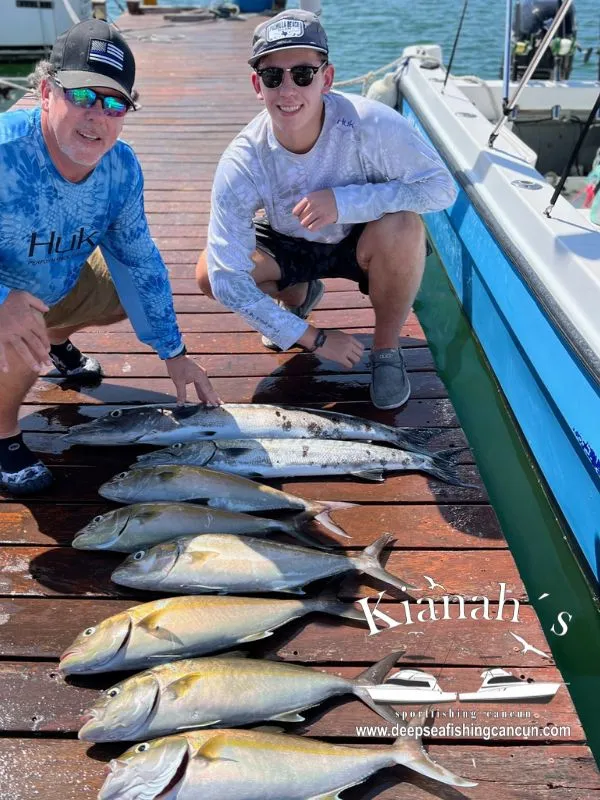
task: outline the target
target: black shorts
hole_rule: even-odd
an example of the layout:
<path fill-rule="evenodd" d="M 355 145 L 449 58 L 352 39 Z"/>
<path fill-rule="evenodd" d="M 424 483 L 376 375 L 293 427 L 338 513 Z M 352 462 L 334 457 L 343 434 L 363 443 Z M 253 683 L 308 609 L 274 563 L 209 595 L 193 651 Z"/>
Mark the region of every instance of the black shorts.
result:
<path fill-rule="evenodd" d="M 367 296 L 369 291 L 368 275 L 359 265 L 356 258 L 356 249 L 358 241 L 366 223 L 354 225 L 349 235 L 339 243 L 331 244 L 310 241 L 302 238 L 291 237 L 273 230 L 264 218 L 256 218 L 254 222 L 257 248 L 271 256 L 277 263 L 281 271 L 281 276 L 277 287 L 282 290 L 289 286 L 322 278 L 346 278 L 358 283 L 360 291 Z"/>
<path fill-rule="evenodd" d="M 277 263 L 281 271 L 281 277 L 277 284 L 280 291 L 289 286 L 322 278 L 344 278 L 357 282 L 360 290 L 365 295 L 369 295 L 369 284 L 368 273 L 359 266 L 356 256 L 357 243 L 367 223 L 355 224 L 347 237 L 336 244 L 321 243 L 293 237 L 275 231 L 264 218 L 256 217 L 254 221 L 256 236 L 256 247 L 271 256 Z M 428 239 L 426 245 L 426 254 L 430 255 L 432 251 Z"/>

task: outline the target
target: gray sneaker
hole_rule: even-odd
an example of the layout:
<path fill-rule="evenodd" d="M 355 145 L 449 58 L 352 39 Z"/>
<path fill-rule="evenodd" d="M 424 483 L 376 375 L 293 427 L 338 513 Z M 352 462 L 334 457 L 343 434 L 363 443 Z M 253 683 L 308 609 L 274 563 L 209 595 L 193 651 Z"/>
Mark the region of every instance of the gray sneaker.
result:
<path fill-rule="evenodd" d="M 370 360 L 372 371 L 372 378 L 370 388 L 370 396 L 373 403 L 377 408 L 382 410 L 393 409 L 403 405 L 408 401 L 411 391 L 402 353 L 401 348 L 387 348 L 371 352 Z"/>
<path fill-rule="evenodd" d="M 301 319 L 306 319 L 322 298 L 325 288 L 323 281 L 316 279 L 308 283 L 307 293 L 304 301 L 300 306 L 292 307 L 287 306 L 280 300 L 279 304 L 287 309 Z M 280 353 L 281 348 L 266 336 L 262 336 L 261 339 L 263 345 L 267 348 Z"/>

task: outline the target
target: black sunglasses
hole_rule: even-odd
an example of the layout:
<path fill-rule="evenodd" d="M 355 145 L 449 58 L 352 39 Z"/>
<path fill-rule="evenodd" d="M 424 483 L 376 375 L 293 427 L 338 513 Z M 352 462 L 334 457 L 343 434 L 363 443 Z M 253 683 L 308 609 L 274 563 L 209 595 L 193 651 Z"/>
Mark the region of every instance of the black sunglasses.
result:
<path fill-rule="evenodd" d="M 104 114 L 111 117 L 121 117 L 134 107 L 128 101 L 111 95 L 102 95 L 89 88 L 85 87 L 72 89 L 65 88 L 59 80 L 54 78 L 54 83 L 63 90 L 66 98 L 70 103 L 80 108 L 88 109 L 93 107 L 98 100 L 100 101 Z"/>
<path fill-rule="evenodd" d="M 322 67 L 327 65 L 327 61 L 322 63 L 317 67 L 310 65 L 298 65 L 290 68 L 272 67 L 267 67 L 255 70 L 263 82 L 266 88 L 272 89 L 277 88 L 282 84 L 284 73 L 287 72 L 291 73 L 292 79 L 297 86 L 302 87 L 307 87 L 312 83 L 315 75 Z"/>

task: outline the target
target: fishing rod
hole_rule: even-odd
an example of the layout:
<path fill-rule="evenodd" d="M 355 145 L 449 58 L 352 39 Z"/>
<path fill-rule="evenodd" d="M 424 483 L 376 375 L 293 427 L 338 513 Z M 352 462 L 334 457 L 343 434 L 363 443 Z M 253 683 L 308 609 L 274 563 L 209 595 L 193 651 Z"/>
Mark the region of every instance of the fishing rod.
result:
<path fill-rule="evenodd" d="M 450 74 L 458 43 L 462 29 L 468 5 L 468 0 L 464 0 L 462 12 L 455 38 L 450 58 L 441 92 L 444 93 Z"/>
<path fill-rule="evenodd" d="M 553 209 L 570 173 L 571 169 L 577 158 L 586 136 L 594 121 L 600 109 L 600 93 L 581 132 L 577 142 L 565 167 L 553 194 L 550 203 L 544 212 L 544 215 L 549 218 Z"/>
<path fill-rule="evenodd" d="M 512 31 L 513 5 L 513 0 L 506 0 L 505 42 L 505 46 L 503 70 L 503 94 L 502 106 L 505 110 L 509 102 L 510 82 L 511 58 Z"/>
<path fill-rule="evenodd" d="M 488 143 L 488 147 L 492 148 L 496 139 L 511 113 L 515 107 L 527 83 L 531 77 L 549 46 L 556 32 L 563 21 L 574 0 L 565 0 L 565 2 L 560 8 L 539 47 L 527 68 L 513 96 L 506 105 L 503 111 L 503 115 L 490 135 Z"/>

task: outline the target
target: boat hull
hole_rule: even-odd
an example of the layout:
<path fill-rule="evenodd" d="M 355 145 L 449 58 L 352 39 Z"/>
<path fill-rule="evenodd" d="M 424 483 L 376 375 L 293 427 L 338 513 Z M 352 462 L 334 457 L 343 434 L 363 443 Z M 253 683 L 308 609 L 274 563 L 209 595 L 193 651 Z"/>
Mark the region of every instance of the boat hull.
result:
<path fill-rule="evenodd" d="M 457 696 L 461 702 L 480 702 L 503 701 L 509 700 L 520 701 L 531 699 L 549 698 L 554 696 L 560 687 L 560 683 L 530 684 L 524 683 L 513 687 L 484 689 L 477 692 L 467 693 L 461 693 Z"/>

